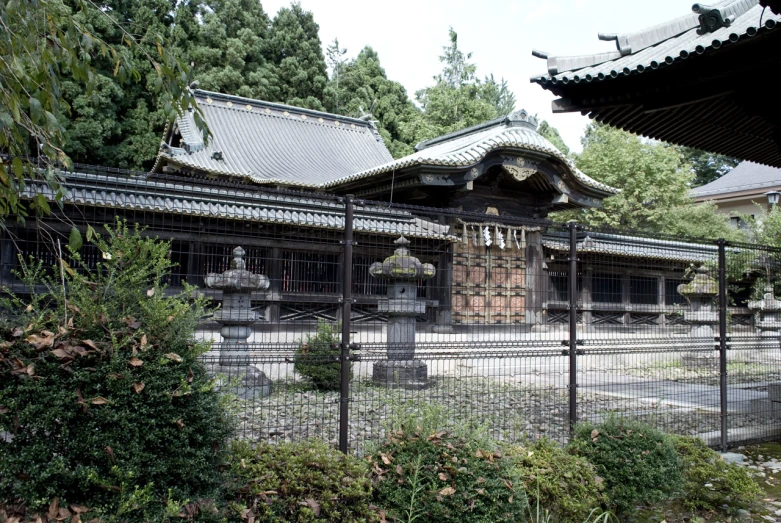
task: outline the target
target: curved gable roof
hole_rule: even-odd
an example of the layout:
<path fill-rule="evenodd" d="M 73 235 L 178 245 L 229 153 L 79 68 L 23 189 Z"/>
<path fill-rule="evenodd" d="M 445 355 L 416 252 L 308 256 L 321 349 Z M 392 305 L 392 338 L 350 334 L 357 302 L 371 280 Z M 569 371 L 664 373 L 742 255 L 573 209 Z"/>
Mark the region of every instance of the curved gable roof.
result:
<path fill-rule="evenodd" d="M 479 163 L 491 152 L 504 148 L 516 148 L 545 154 L 554 157 L 567 166 L 577 180 L 586 186 L 607 194 L 617 194 L 618 190 L 591 178 L 577 169 L 568 158 L 549 141 L 537 132 L 537 121 L 525 111 L 516 111 L 510 115 L 503 117 L 420 143 L 416 147 L 417 152 L 397 160 L 391 161 L 328 183 L 324 186 L 331 187 L 385 173 L 420 165 L 466 167 Z"/>

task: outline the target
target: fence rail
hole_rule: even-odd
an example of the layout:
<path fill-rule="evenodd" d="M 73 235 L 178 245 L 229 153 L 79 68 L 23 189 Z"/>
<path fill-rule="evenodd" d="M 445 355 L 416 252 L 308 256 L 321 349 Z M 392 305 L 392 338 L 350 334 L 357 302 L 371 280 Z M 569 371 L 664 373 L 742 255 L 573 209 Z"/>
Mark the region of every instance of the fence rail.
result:
<path fill-rule="evenodd" d="M 111 181 L 111 191 L 89 192 L 89 172 L 73 182 L 79 188 L 52 217 L 9 226 L 0 239 L 0 286 L 15 292 L 28 292 L 16 276 L 22 258 L 33 256 L 53 267 L 57 262 L 56 238 L 66 243 L 70 228 L 97 228 L 118 218 L 147 227 L 144 233 L 171 241 L 171 258 L 177 265 L 167 282 L 171 294 L 186 284 L 195 285 L 223 311 L 203 324 L 196 335 L 215 342 L 202 361 L 223 388 L 239 396 L 242 437 L 275 441 L 319 437 L 346 452 L 360 452 L 383 436 L 388 426 L 405 414 L 438 408 L 446 425 L 483 425 L 496 438 L 510 441 L 546 436 L 566 442 L 572 423 L 618 415 L 643 419 L 671 433 L 697 435 L 718 448 L 781 436 L 781 323 L 774 299 L 781 294 L 781 249 L 759 245 L 641 236 L 635 233 L 587 229 L 577 225 L 416 206 L 400 206 L 341 197 L 205 182 L 197 194 L 210 198 L 208 205 L 196 206 L 183 180 L 160 176 L 143 181 L 120 172 Z M 244 247 L 243 265 L 250 273 L 268 276 L 268 284 L 241 293 L 209 286 L 207 275 L 236 268 L 234 247 Z M 225 336 L 225 316 L 233 311 L 249 317 L 245 339 Z M 85 263 L 95 264 L 101 253 L 86 244 L 80 252 Z"/>

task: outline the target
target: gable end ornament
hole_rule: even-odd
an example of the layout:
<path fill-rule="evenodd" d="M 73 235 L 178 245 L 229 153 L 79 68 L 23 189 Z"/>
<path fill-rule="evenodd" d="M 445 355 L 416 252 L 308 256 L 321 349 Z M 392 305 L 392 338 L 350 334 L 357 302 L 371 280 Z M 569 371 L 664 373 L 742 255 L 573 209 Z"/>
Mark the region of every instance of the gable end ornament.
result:
<path fill-rule="evenodd" d="M 692 7 L 692 11 L 700 16 L 698 18 L 700 26 L 697 30 L 697 35 L 703 35 L 717 30 L 724 27 L 729 27 L 734 20 L 734 16 L 725 16 L 721 9 L 708 5 L 696 3 Z"/>

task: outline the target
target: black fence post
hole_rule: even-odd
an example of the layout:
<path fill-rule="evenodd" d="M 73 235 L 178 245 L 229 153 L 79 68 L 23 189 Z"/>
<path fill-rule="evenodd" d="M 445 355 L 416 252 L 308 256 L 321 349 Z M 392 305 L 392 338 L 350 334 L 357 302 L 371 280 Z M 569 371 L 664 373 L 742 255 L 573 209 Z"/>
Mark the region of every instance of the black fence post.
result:
<path fill-rule="evenodd" d="M 347 453 L 349 432 L 350 368 L 350 339 L 351 323 L 352 289 L 353 247 L 354 243 L 353 236 L 353 195 L 346 195 L 344 199 L 345 207 L 343 279 L 342 292 L 342 321 L 340 363 L 341 363 L 340 388 L 339 444 L 339 450 L 343 453 Z"/>
<path fill-rule="evenodd" d="M 719 303 L 719 356 L 720 378 L 720 405 L 721 439 L 720 444 L 722 452 L 726 452 L 728 443 L 728 415 L 727 404 L 728 400 L 727 391 L 727 296 L 726 273 L 726 257 L 725 253 L 726 241 L 722 239 L 717 240 L 718 248 L 718 281 Z"/>
<path fill-rule="evenodd" d="M 569 222 L 569 273 L 568 277 L 569 291 L 569 391 L 569 422 L 571 431 L 577 421 L 577 312 L 578 296 L 577 273 L 577 231 L 578 225 L 574 222 Z"/>

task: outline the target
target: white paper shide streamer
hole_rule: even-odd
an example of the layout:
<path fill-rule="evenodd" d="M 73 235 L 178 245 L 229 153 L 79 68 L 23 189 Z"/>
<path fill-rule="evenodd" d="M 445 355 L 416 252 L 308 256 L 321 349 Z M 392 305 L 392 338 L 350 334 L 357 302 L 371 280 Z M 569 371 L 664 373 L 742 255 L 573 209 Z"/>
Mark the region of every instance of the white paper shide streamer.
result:
<path fill-rule="evenodd" d="M 491 246 L 493 242 L 491 238 L 489 228 L 486 226 L 483 231 L 483 235 L 485 240 L 485 244 L 486 248 Z"/>

